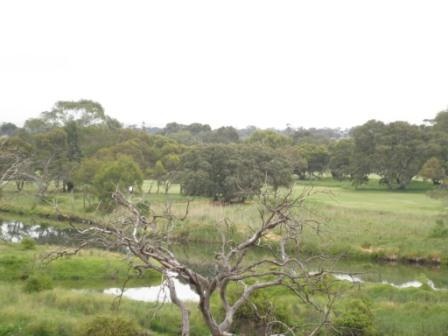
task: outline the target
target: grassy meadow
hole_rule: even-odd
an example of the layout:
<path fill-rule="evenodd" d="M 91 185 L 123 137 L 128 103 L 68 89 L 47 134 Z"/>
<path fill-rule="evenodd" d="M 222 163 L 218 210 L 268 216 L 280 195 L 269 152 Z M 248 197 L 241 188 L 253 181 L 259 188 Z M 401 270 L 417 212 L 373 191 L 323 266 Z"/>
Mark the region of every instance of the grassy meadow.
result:
<path fill-rule="evenodd" d="M 332 254 L 342 254 L 348 257 L 383 259 L 394 261 L 438 263 L 446 263 L 448 255 L 448 246 L 445 241 L 448 237 L 446 217 L 447 206 L 446 202 L 428 197 L 428 192 L 431 186 L 421 182 L 417 182 L 404 192 L 390 191 L 380 188 L 372 183 L 364 189 L 355 189 L 347 184 L 341 184 L 337 186 L 313 186 L 314 195 L 309 198 L 308 207 L 321 221 L 321 238 L 309 234 L 304 243 L 310 245 L 310 251 L 319 248 L 325 252 Z"/>
<path fill-rule="evenodd" d="M 351 258 L 381 259 L 395 261 L 430 263 L 448 263 L 448 223 L 446 219 L 447 203 L 427 196 L 433 185 L 422 181 L 414 181 L 406 191 L 389 191 L 375 180 L 371 180 L 368 184 L 356 189 L 347 181 L 335 181 L 329 178 L 314 181 L 297 181 L 294 191 L 298 194 L 305 190 L 312 191 L 299 215 L 308 218 L 314 218 L 320 223 L 318 236 L 314 231 L 315 227 L 305 229 L 303 237 L 303 248 L 308 252 L 321 252 L 333 255 L 341 255 Z M 23 216 L 29 221 L 39 222 L 43 220 L 52 221 L 63 218 L 75 221 L 99 221 L 107 219 L 107 215 L 96 210 L 98 204 L 94 199 L 90 199 L 84 208 L 84 197 L 79 193 L 70 194 L 58 193 L 53 189 L 46 201 L 38 200 L 33 194 L 33 186 L 28 184 L 22 193 L 16 192 L 11 185 L 9 189 L 4 190 L 0 202 L 0 210 L 7 213 L 3 217 Z M 216 232 L 226 218 L 231 225 L 235 236 L 247 235 L 259 221 L 255 199 L 243 204 L 226 205 L 216 204 L 205 198 L 189 198 L 190 204 L 188 219 L 177 227 L 179 237 L 185 240 L 200 242 L 220 241 L 220 237 Z M 155 192 L 154 183 L 147 180 L 142 188 L 143 193 L 130 196 L 136 201 L 146 201 L 154 208 L 163 211 L 164 206 L 169 203 L 174 212 L 182 215 L 188 199 L 180 194 L 178 185 L 171 185 L 168 194 Z M 62 225 L 59 220 L 55 225 Z"/>
<path fill-rule="evenodd" d="M 122 318 L 136 326 L 141 335 L 179 335 L 180 317 L 178 310 L 170 304 L 162 305 L 133 301 L 123 298 L 118 310 L 114 298 L 100 293 L 101 289 L 120 286 L 129 273 L 128 263 L 117 253 L 91 249 L 82 252 L 79 256 L 61 259 L 46 265 L 42 263 L 43 257 L 58 247 L 0 242 L 0 336 L 52 335 L 83 335 L 85 325 L 99 316 L 109 319 Z M 438 264 L 444 269 L 448 261 L 448 223 L 445 218 L 448 204 L 427 196 L 432 187 L 428 182 L 416 181 L 405 191 L 389 191 L 375 181 L 356 189 L 347 182 L 338 182 L 326 178 L 313 181 L 297 181 L 294 192 L 300 194 L 303 190 L 312 191 L 303 208 L 299 209 L 298 215 L 307 218 L 313 217 L 320 223 L 318 233 L 315 226 L 305 226 L 302 249 L 307 253 L 321 253 L 359 261 L 386 260 L 405 264 L 411 262 Z M 335 308 L 334 321 L 349 320 L 354 308 L 360 305 L 371 323 L 369 329 L 360 335 L 445 335 L 448 328 L 448 292 L 444 290 L 436 291 L 425 285 L 420 288 L 397 289 L 391 286 L 366 282 L 354 285 L 341 281 L 338 285 L 341 293 Z M 203 254 L 210 255 L 214 242 L 220 241 L 217 232 L 225 227 L 223 220 L 227 219 L 228 230 L 235 239 L 248 234 L 259 221 L 255 199 L 243 204 L 225 205 L 213 203 L 204 198 L 190 198 L 189 217 L 176 228 L 179 240 L 205 246 L 190 252 L 189 261 L 201 265 L 205 260 Z M 78 221 L 106 221 L 109 214 L 96 211 L 97 203 L 92 198 L 85 203 L 81 193 L 65 194 L 52 189 L 44 202 L 34 196 L 33 186 L 29 185 L 19 194 L 12 185 L 3 190 L 0 200 L 1 217 L 6 221 L 17 220 L 28 224 L 43 223 L 62 228 L 68 223 L 59 219 Z M 305 332 L 316 315 L 292 296 L 280 288 L 266 293 L 277 313 Z M 168 194 L 149 192 L 151 182 L 147 181 L 143 187 L 143 193 L 130 196 L 135 200 L 145 200 L 155 209 L 162 210 L 168 201 L 174 213 L 182 215 L 188 198 L 181 196 L 177 184 L 171 187 Z M 25 291 L 28 280 L 42 275 L 50 279 L 53 286 L 34 292 Z M 208 335 L 197 308 L 191 303 L 192 335 Z M 130 286 L 147 286 L 161 281 L 158 275 L 148 272 L 143 278 L 131 280 Z M 321 335 L 340 335 L 343 328 L 337 334 L 328 329 Z M 239 316 L 250 325 L 251 314 Z M 242 322 L 237 328 L 245 328 Z"/>
<path fill-rule="evenodd" d="M 91 289 L 75 290 L 58 285 L 53 288 L 30 293 L 24 292 L 22 282 L 0 282 L 0 335 L 26 336 L 33 335 L 59 336 L 86 335 L 83 331 L 87 325 L 100 316 L 109 319 L 122 318 L 133 323 L 142 332 L 138 335 L 172 336 L 179 334 L 180 324 L 180 315 L 176 307 L 170 304 L 163 305 L 134 301 L 123 298 L 118 306 L 115 298 Z M 446 317 L 448 313 L 448 295 L 446 291 L 436 292 L 426 287 L 422 288 L 397 289 L 386 285 L 370 285 L 354 286 L 341 283 L 341 294 L 334 309 L 335 321 L 350 321 L 354 313 L 360 314 L 355 307 L 360 304 L 367 310 L 369 331 L 365 331 L 359 335 L 398 335 L 407 336 L 430 335 L 439 336 L 446 335 L 448 324 Z M 305 333 L 313 327 L 317 314 L 293 296 L 281 289 L 269 290 L 265 295 L 276 315 Z M 193 304 L 188 304 L 191 312 L 191 334 L 200 336 L 209 334 L 201 319 L 197 307 Z M 251 322 L 254 317 L 249 309 L 245 308 L 240 315 L 241 320 L 235 328 L 243 335 L 253 335 L 250 330 Z M 337 333 L 331 329 L 324 330 L 320 335 L 343 335 L 344 327 L 339 327 Z M 220 307 L 214 304 L 214 309 L 219 311 Z M 251 302 L 257 304 L 257 296 Z"/>

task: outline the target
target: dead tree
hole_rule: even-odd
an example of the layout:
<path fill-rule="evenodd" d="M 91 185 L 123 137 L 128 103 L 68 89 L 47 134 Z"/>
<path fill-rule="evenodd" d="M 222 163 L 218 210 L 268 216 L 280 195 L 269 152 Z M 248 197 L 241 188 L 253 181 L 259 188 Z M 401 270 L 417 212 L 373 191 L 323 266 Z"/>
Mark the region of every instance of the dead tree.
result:
<path fill-rule="evenodd" d="M 232 335 L 231 331 L 235 321 L 236 314 L 243 305 L 249 303 L 252 294 L 258 291 L 277 286 L 282 286 L 287 289 L 300 300 L 321 312 L 322 320 L 317 322 L 314 327 L 307 331 L 309 335 L 316 335 L 322 327 L 328 324 L 335 295 L 327 290 L 328 300 L 326 305 L 317 305 L 308 294 L 310 288 L 324 288 L 328 283 L 325 272 L 309 272 L 306 266 L 306 261 L 298 252 L 302 230 L 307 223 L 317 223 L 308 220 L 301 213 L 307 192 L 295 197 L 291 190 L 286 195 L 271 197 L 267 194 L 261 195 L 258 209 L 259 217 L 258 223 L 251 223 L 252 233 L 239 242 L 232 241 L 226 233 L 226 220 L 220 225 L 221 241 L 214 256 L 210 256 L 215 267 L 213 274 L 207 276 L 196 271 L 175 255 L 171 246 L 175 239 L 174 230 L 177 221 L 183 219 L 188 213 L 188 209 L 182 218 L 175 217 L 169 209 L 160 214 L 147 209 L 144 217 L 141 208 L 127 200 L 121 192 L 115 192 L 113 197 L 120 209 L 113 222 L 92 226 L 78 232 L 88 235 L 90 241 L 103 244 L 109 248 L 120 248 L 127 251 L 140 261 L 133 266 L 140 271 L 148 269 L 157 271 L 164 276 L 171 295 L 171 301 L 180 308 L 182 316 L 182 336 L 188 336 L 190 331 L 188 306 L 178 299 L 173 280 L 174 277 L 189 285 L 199 296 L 198 308 L 212 336 Z M 249 251 L 256 249 L 266 243 L 272 252 L 264 255 L 255 261 L 247 258 Z M 218 297 L 224 313 L 220 319 L 211 309 L 211 295 Z M 232 299 L 231 288 L 239 287 L 238 299 Z M 283 326 L 288 335 L 294 334 L 294 328 Z M 270 327 L 275 324 L 282 325 L 283 321 L 270 321 Z"/>
<path fill-rule="evenodd" d="M 20 179 L 21 175 L 25 168 L 29 164 L 28 160 L 17 154 L 10 152 L 0 152 L 0 191 L 11 181 L 15 180 Z"/>
<path fill-rule="evenodd" d="M 44 198 L 47 193 L 49 187 L 52 179 L 51 166 L 54 160 L 55 155 L 53 154 L 47 158 L 40 160 L 31 160 L 32 164 L 29 164 L 25 170 L 20 174 L 21 177 L 34 182 L 37 187 L 37 191 L 36 196 L 40 198 Z M 42 166 L 39 170 L 35 166 Z"/>

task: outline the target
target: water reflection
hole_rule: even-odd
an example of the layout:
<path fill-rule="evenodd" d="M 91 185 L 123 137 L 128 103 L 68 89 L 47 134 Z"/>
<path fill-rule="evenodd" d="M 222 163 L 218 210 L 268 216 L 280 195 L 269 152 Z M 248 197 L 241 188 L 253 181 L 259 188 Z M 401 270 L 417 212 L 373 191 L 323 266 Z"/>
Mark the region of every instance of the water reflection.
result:
<path fill-rule="evenodd" d="M 122 294 L 122 296 L 132 300 L 139 301 L 150 302 L 169 303 L 171 302 L 169 289 L 164 282 L 163 284 L 158 286 L 145 287 L 127 288 L 123 292 L 121 288 L 110 288 L 103 290 L 103 294 L 118 296 Z M 181 301 L 199 302 L 199 296 L 191 288 L 191 287 L 182 283 L 178 280 L 174 279 L 175 286 L 177 295 Z M 413 288 L 419 288 L 425 284 L 416 280 L 412 280 L 401 284 L 397 284 L 383 280 L 381 283 L 387 285 L 400 289 Z M 332 274 L 337 279 L 343 281 L 348 281 L 354 283 L 363 283 L 364 281 L 358 277 L 345 274 Z M 447 290 L 442 288 L 436 288 L 434 284 L 431 280 L 427 280 L 426 284 L 432 289 L 436 291 L 443 290 Z"/>
<path fill-rule="evenodd" d="M 109 288 L 104 290 L 103 293 L 106 294 L 118 296 L 122 294 L 123 296 L 132 300 L 142 301 L 149 302 L 164 302 L 168 303 L 171 302 L 170 298 L 169 289 L 165 283 L 160 284 L 162 285 L 149 287 L 127 288 L 122 292 L 121 288 Z M 173 279 L 173 280 L 178 298 L 182 301 L 186 301 L 199 302 L 199 296 L 187 285 L 182 283 L 177 279 Z"/>
<path fill-rule="evenodd" d="M 398 284 L 388 281 L 384 280 L 380 282 L 381 284 L 382 284 L 388 285 L 399 289 L 412 288 L 419 288 L 423 286 L 425 284 L 434 290 L 448 290 L 445 288 L 437 288 L 434 283 L 433 281 L 428 279 L 425 283 L 417 280 L 408 281 L 400 284 Z M 364 281 L 359 277 L 348 274 L 331 274 L 337 279 L 343 281 L 348 281 L 352 283 L 363 283 L 366 281 Z M 379 282 L 372 282 L 375 283 L 379 283 Z"/>
<path fill-rule="evenodd" d="M 400 289 L 407 288 L 419 288 L 425 284 L 419 281 L 415 280 L 413 281 L 406 282 L 402 284 L 395 284 L 390 282 L 384 281 L 381 283 L 386 284 Z M 436 290 L 446 290 L 445 288 L 441 289 L 442 288 L 436 288 L 432 280 L 427 280 L 426 283 L 431 289 Z"/>
<path fill-rule="evenodd" d="M 340 260 L 335 263 L 331 262 L 325 263 L 314 262 L 306 265 L 309 270 L 323 270 L 331 272 L 340 280 L 358 283 L 366 282 L 371 283 L 388 284 L 397 288 L 420 287 L 425 284 L 434 289 L 448 289 L 448 270 L 445 265 L 430 267 L 422 265 L 417 265 L 378 263 L 365 261 L 356 261 Z M 0 221 L 0 240 L 17 243 L 26 237 L 31 237 L 39 244 L 45 244 L 69 246 L 78 246 L 81 239 L 74 229 L 59 229 L 51 226 L 39 224 L 27 225 L 19 221 Z M 216 271 L 216 265 L 213 258 L 217 247 L 212 244 L 188 243 L 184 243 L 171 246 L 177 258 L 205 276 L 213 276 Z M 150 298 L 154 298 L 153 291 L 160 292 L 160 286 L 155 287 L 143 287 L 135 289 L 128 289 L 124 296 L 139 297 L 150 302 Z M 247 255 L 253 262 L 263 256 L 267 252 L 260 249 Z M 188 286 L 178 283 L 179 292 L 186 293 L 192 292 Z M 194 301 L 194 292 L 185 299 Z M 119 289 L 110 289 L 111 295 Z"/>
<path fill-rule="evenodd" d="M 74 229 L 65 229 L 64 230 L 58 229 L 45 225 L 41 225 L 37 224 L 33 225 L 26 225 L 18 221 L 12 221 L 10 222 L 0 222 L 0 240 L 14 243 L 18 243 L 27 237 L 34 239 L 37 243 L 42 244 L 69 245 L 75 245 L 78 241 L 79 237 Z"/>

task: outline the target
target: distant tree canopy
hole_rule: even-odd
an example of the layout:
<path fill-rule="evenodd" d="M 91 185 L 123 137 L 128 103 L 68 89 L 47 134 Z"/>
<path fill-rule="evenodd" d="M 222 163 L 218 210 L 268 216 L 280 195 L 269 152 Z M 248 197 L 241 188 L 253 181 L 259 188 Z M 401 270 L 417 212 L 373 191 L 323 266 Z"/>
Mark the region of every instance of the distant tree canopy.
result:
<path fill-rule="evenodd" d="M 120 156 L 116 160 L 109 162 L 105 161 L 96 172 L 93 179 L 93 185 L 100 199 L 106 202 L 110 199 L 111 194 L 118 189 L 120 190 L 126 189 L 130 186 L 134 186 L 138 189 L 141 188 L 143 181 L 143 174 L 138 166 L 130 157 Z"/>
<path fill-rule="evenodd" d="M 381 176 L 381 182 L 385 184 L 390 188 L 404 189 L 409 183 L 413 177 L 417 175 L 427 156 L 427 144 L 424 140 L 422 129 L 418 126 L 412 125 L 406 122 L 395 122 L 388 124 L 372 120 L 361 126 L 357 127 L 352 131 L 352 135 L 354 142 L 354 146 L 352 158 L 352 177 L 356 183 L 363 183 L 369 174 L 374 173 Z"/>
<path fill-rule="evenodd" d="M 248 143 L 256 143 L 271 147 L 272 148 L 278 148 L 283 146 L 292 144 L 292 140 L 288 137 L 277 132 L 270 130 L 258 130 L 253 133 L 250 136 L 246 141 Z"/>
<path fill-rule="evenodd" d="M 19 129 L 15 124 L 7 122 L 5 122 L 0 124 L 0 136 L 11 136 L 15 134 Z"/>
<path fill-rule="evenodd" d="M 292 170 L 286 159 L 268 147 L 261 146 L 233 145 L 210 145 L 193 148 L 182 157 L 181 166 L 181 175 L 180 179 L 183 193 L 187 195 L 197 195 L 211 197 L 215 200 L 220 200 L 225 202 L 242 201 L 254 194 L 259 192 L 264 183 L 270 183 L 275 189 L 281 186 L 287 186 L 291 182 Z"/>
<path fill-rule="evenodd" d="M 175 123 L 168 123 L 159 133 L 171 138 L 183 144 L 190 145 L 212 143 L 222 143 L 226 144 L 239 142 L 239 136 L 238 132 L 235 128 L 230 126 L 226 127 L 221 127 L 212 131 L 210 126 L 206 124 L 192 123 L 194 124 L 186 125 Z"/>
<path fill-rule="evenodd" d="M 55 127 L 62 127 L 70 123 L 76 123 L 77 126 L 84 127 L 101 124 L 113 127 L 120 126 L 119 122 L 105 114 L 103 107 L 99 103 L 89 100 L 81 100 L 77 101 L 57 101 L 51 110 L 42 112 L 39 118 L 32 118 L 25 121 L 24 129 L 30 132 L 40 132 L 48 130 Z"/>
<path fill-rule="evenodd" d="M 327 146 L 321 144 L 303 143 L 305 144 L 299 145 L 299 149 L 303 156 L 307 161 L 307 168 L 306 170 L 310 176 L 315 176 L 315 174 L 322 175 L 326 171 L 330 158 Z"/>
<path fill-rule="evenodd" d="M 118 189 L 126 189 L 130 186 L 133 186 L 140 190 L 143 182 L 143 174 L 135 161 L 129 156 L 122 155 L 112 160 L 99 160 L 95 158 L 89 158 L 82 161 L 75 174 L 75 182 L 80 185 L 88 186 L 90 191 L 92 191 L 106 204 L 111 201 L 110 195 Z"/>
<path fill-rule="evenodd" d="M 419 173 L 419 175 L 426 179 L 428 179 L 432 181 L 435 185 L 441 184 L 441 183 L 446 177 L 446 171 L 442 164 L 442 163 L 438 158 L 434 157 L 432 157 L 424 163 Z"/>
<path fill-rule="evenodd" d="M 120 122 L 108 116 L 100 103 L 86 99 L 77 101 L 57 101 L 50 111 L 43 112 L 36 118 L 28 119 L 22 128 L 10 123 L 0 123 L 0 137 L 5 145 L 2 149 L 4 167 L 8 167 L 8 157 L 13 153 L 16 158 L 28 164 L 21 164 L 21 174 L 14 174 L 22 181 L 16 184 L 19 191 L 25 180 L 32 181 L 38 186 L 40 196 L 46 194 L 49 183 L 53 181 L 65 191 L 78 190 L 87 186 L 98 196 L 102 195 L 99 189 L 111 191 L 96 175 L 97 171 L 105 172 L 104 162 L 115 169 L 106 176 L 112 176 L 124 166 L 123 161 L 131 161 L 130 171 L 137 167 L 135 176 L 156 181 L 157 187 L 164 186 L 167 193 L 170 183 L 181 183 L 182 191 L 188 195 L 202 195 L 227 202 L 243 200 L 258 192 L 266 182 L 275 189 L 289 184 L 294 177 L 301 179 L 318 179 L 330 173 L 333 178 L 350 180 L 357 186 L 367 182 L 371 174 L 379 175 L 381 183 L 392 189 L 405 189 L 417 174 L 437 185 L 446 183 L 448 167 L 448 111 L 441 111 L 426 125 L 412 125 L 406 122 L 384 123 L 380 121 L 372 120 L 354 128 L 350 132 L 338 129 L 294 128 L 289 125 L 285 130 L 263 130 L 251 125 L 241 130 L 230 126 L 213 129 L 208 124 L 195 123 L 189 124 L 169 123 L 164 128 L 131 126 L 123 127 Z M 113 162 L 121 162 L 120 169 L 114 166 Z"/>
<path fill-rule="evenodd" d="M 354 143 L 352 139 L 342 139 L 331 144 L 329 148 L 329 157 L 328 168 L 330 171 L 333 178 L 338 180 L 347 179 L 351 179 L 353 172 L 352 168 L 352 164 L 353 158 L 352 157 L 354 149 Z"/>

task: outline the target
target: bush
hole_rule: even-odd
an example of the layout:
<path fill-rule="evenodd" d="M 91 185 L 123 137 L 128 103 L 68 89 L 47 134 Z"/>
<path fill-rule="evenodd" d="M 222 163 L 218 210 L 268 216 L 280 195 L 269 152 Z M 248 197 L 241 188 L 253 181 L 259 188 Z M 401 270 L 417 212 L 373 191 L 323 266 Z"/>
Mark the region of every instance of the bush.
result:
<path fill-rule="evenodd" d="M 27 279 L 24 289 L 24 291 L 28 293 L 37 292 L 44 290 L 52 289 L 53 288 L 52 279 L 45 275 L 33 275 Z"/>
<path fill-rule="evenodd" d="M 368 303 L 363 300 L 358 299 L 354 299 L 345 303 L 340 311 L 336 313 L 336 317 L 333 324 L 335 329 L 335 335 L 342 336 L 370 336 L 375 334 L 373 323 L 373 315 L 369 307 Z"/>
<path fill-rule="evenodd" d="M 278 333 L 285 332 L 285 331 L 281 324 L 270 324 L 274 321 L 280 321 L 290 326 L 293 322 L 291 318 L 292 312 L 284 305 L 279 304 L 273 298 L 280 296 L 276 289 L 266 289 L 268 290 L 255 291 L 250 297 L 248 301 L 241 306 L 235 315 L 235 320 L 233 329 L 239 334 L 244 335 L 253 333 L 262 335 L 273 332 Z M 240 295 L 240 290 L 234 289 L 230 292 L 231 296 L 231 301 L 235 301 Z"/>
<path fill-rule="evenodd" d="M 81 328 L 80 336 L 132 336 L 145 335 L 140 329 L 135 321 L 131 320 L 118 316 L 98 316 L 87 322 L 85 326 Z"/>
<path fill-rule="evenodd" d="M 100 170 L 96 172 L 93 181 L 93 185 L 100 199 L 107 205 L 112 202 L 111 194 L 118 188 L 123 189 L 134 185 L 140 190 L 143 182 L 143 174 L 138 165 L 129 157 L 123 156 L 111 162 L 105 161 Z"/>
<path fill-rule="evenodd" d="M 30 250 L 35 249 L 36 245 L 36 244 L 35 240 L 29 237 L 24 237 L 20 243 L 22 249 L 26 250 Z"/>

